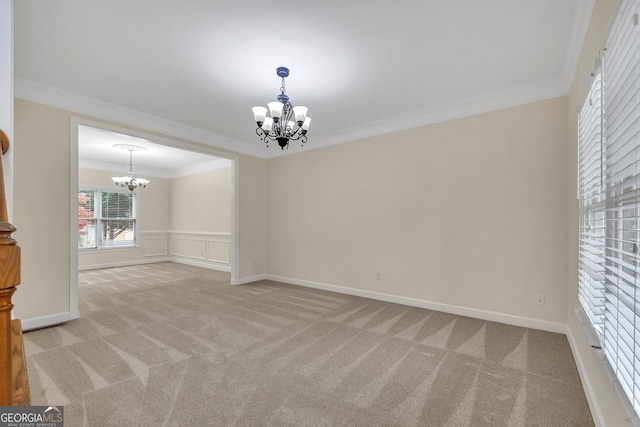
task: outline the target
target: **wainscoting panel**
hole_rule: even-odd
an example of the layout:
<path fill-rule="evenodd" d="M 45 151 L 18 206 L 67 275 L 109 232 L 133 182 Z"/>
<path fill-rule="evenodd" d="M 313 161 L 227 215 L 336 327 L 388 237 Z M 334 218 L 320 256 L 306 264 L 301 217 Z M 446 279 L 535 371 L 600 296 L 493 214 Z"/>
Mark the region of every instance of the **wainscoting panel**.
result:
<path fill-rule="evenodd" d="M 188 257 L 188 240 L 183 238 L 171 237 L 171 255 L 184 257 Z"/>
<path fill-rule="evenodd" d="M 213 266 L 217 266 L 229 268 L 230 262 L 230 234 L 224 233 L 197 233 L 180 232 L 176 233 L 170 233 L 170 241 L 171 243 L 170 254 L 178 260 L 182 259 L 184 261 L 193 260 L 197 262 Z"/>
<path fill-rule="evenodd" d="M 207 241 L 207 245 L 208 261 L 226 264 L 229 264 L 230 254 L 229 255 L 230 246 L 229 241 L 217 240 L 211 239 Z"/>
<path fill-rule="evenodd" d="M 116 250 L 112 249 L 101 251 L 88 251 L 79 253 L 79 270 L 104 268 L 141 264 L 164 261 L 174 261 L 229 272 L 230 268 L 230 245 L 231 237 L 229 233 L 203 233 L 160 231 L 140 232 L 140 246 Z"/>
<path fill-rule="evenodd" d="M 188 239 L 187 242 L 187 257 L 200 260 L 206 260 L 206 241 L 198 239 Z"/>
<path fill-rule="evenodd" d="M 144 249 L 144 256 L 158 256 L 167 255 L 167 239 L 166 235 L 161 237 L 142 237 L 142 245 Z"/>

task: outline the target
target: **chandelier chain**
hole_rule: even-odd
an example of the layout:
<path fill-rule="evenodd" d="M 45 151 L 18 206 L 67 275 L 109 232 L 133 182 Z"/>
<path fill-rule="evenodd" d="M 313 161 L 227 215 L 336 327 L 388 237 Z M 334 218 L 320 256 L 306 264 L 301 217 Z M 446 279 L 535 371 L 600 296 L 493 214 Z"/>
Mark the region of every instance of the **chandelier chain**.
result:
<path fill-rule="evenodd" d="M 129 173 L 132 177 L 133 175 L 133 159 L 132 161 L 133 150 L 129 150 L 130 154 L 129 171 Z"/>

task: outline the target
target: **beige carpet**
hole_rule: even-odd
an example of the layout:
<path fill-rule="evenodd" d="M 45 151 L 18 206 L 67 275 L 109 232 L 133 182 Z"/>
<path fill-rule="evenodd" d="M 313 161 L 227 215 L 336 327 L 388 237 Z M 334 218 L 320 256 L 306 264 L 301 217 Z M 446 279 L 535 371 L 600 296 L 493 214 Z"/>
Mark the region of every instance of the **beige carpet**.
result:
<path fill-rule="evenodd" d="M 566 336 L 372 300 L 267 281 L 238 287 L 230 286 L 228 274 L 172 263 L 80 272 L 80 318 L 65 325 L 26 333 L 25 340 L 33 405 L 65 405 L 65 426 L 501 426 L 589 426 L 593 424 Z"/>

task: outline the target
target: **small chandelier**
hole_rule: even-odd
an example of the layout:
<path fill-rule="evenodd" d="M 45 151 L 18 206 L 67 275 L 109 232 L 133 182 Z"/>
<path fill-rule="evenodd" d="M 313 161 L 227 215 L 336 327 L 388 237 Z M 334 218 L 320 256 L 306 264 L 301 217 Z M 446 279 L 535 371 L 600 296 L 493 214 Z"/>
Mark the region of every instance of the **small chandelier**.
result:
<path fill-rule="evenodd" d="M 268 102 L 268 109 L 261 106 L 257 106 L 252 108 L 256 125 L 257 123 L 256 133 L 268 147 L 270 141 L 277 141 L 281 149 L 288 148 L 290 140 L 301 140 L 302 144 L 306 143 L 307 139 L 306 135 L 310 124 L 311 118 L 306 116 L 308 108 L 303 106 L 299 106 L 293 107 L 285 93 L 285 77 L 289 77 L 289 69 L 285 67 L 277 67 L 277 75 L 282 78 L 281 88 L 281 92 L 277 97 L 277 101 Z M 268 110 L 270 114 L 270 117 L 266 115 Z"/>
<path fill-rule="evenodd" d="M 125 149 L 129 150 L 130 157 L 129 166 L 129 175 L 122 177 L 112 177 L 113 182 L 117 185 L 128 188 L 132 193 L 137 187 L 145 188 L 150 181 L 142 178 L 134 178 L 133 173 L 133 166 L 132 155 L 133 151 L 146 151 L 146 148 L 138 146 L 133 145 L 119 144 L 115 144 L 114 147 Z"/>

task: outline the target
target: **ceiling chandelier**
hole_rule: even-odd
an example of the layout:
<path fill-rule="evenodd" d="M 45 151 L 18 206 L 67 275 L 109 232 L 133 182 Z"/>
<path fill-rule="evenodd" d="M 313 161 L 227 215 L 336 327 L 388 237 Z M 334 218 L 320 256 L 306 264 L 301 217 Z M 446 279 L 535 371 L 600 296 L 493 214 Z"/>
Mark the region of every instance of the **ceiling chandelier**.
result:
<path fill-rule="evenodd" d="M 143 147 L 133 145 L 121 144 L 115 144 L 114 147 L 128 150 L 130 155 L 129 168 L 129 175 L 121 177 L 112 177 L 113 182 L 117 185 L 128 188 L 132 193 L 137 187 L 144 188 L 151 182 L 146 179 L 140 178 L 135 178 L 133 175 L 133 166 L 132 155 L 133 151 L 146 151 L 147 149 Z"/>
<path fill-rule="evenodd" d="M 253 107 L 252 109 L 257 126 L 256 133 L 268 147 L 270 141 L 277 141 L 281 149 L 288 148 L 290 140 L 300 140 L 302 144 L 306 143 L 307 139 L 306 135 L 310 124 L 311 118 L 306 116 L 308 108 L 303 106 L 299 106 L 293 107 L 285 93 L 285 78 L 289 76 L 289 69 L 285 67 L 277 67 L 277 75 L 282 78 L 280 93 L 277 97 L 277 101 L 268 102 L 268 109 L 264 107 L 260 106 Z M 271 116 L 267 116 L 267 110 Z"/>

